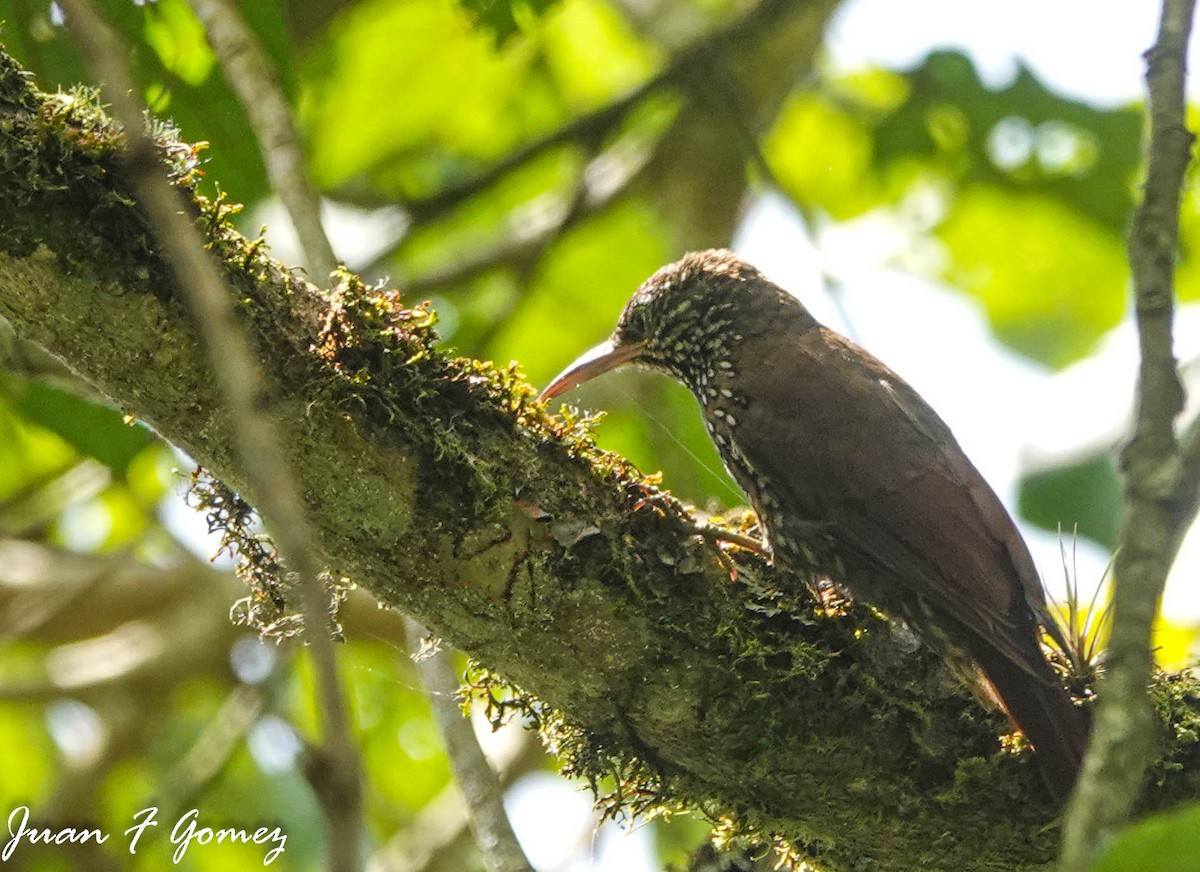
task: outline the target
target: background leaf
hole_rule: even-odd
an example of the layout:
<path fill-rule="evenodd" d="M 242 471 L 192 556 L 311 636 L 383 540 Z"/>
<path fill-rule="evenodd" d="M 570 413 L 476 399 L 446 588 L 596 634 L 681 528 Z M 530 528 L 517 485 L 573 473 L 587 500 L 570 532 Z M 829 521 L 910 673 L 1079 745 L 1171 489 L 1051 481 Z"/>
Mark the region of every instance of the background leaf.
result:
<path fill-rule="evenodd" d="M 1200 831 L 1200 804 L 1193 803 L 1170 812 L 1153 816 L 1133 825 L 1118 837 L 1113 844 L 1104 851 L 1093 867 L 1093 872 L 1200 872 L 1200 852 L 1197 848 L 1197 835 Z"/>

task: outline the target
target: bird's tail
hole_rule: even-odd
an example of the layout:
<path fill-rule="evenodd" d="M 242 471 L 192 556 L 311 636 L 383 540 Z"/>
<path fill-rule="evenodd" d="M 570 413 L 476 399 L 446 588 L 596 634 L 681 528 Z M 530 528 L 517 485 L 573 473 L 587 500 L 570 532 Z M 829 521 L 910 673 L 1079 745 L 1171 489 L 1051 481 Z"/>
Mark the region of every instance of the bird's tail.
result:
<path fill-rule="evenodd" d="M 1080 771 L 1090 729 L 1090 718 L 1087 712 L 1075 705 L 1039 652 L 1026 665 L 1019 665 L 1007 656 L 986 643 L 977 645 L 971 654 L 984 673 L 1010 717 L 1025 735 L 1036 752 L 1036 758 L 1047 786 L 1061 802 L 1070 794 Z"/>

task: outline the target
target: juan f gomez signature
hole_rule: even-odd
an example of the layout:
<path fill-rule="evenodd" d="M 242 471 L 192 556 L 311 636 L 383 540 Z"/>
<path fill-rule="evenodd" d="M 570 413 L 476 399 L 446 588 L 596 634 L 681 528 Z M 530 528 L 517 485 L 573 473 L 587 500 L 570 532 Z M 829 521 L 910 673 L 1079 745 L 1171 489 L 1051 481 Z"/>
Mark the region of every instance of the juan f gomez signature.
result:
<path fill-rule="evenodd" d="M 285 849 L 287 837 L 280 827 L 260 827 L 254 830 L 234 827 L 218 828 L 202 825 L 198 809 L 191 809 L 177 819 L 170 832 L 170 842 L 177 846 L 172 855 L 172 862 L 178 865 L 193 845 L 232 843 L 271 845 L 263 858 L 263 866 L 270 865 Z M 0 862 L 7 862 L 21 844 L 55 846 L 93 842 L 102 845 L 111 836 L 98 827 L 80 827 L 40 828 L 30 823 L 30 809 L 26 806 L 19 806 L 8 815 L 9 838 L 0 851 Z M 133 815 L 134 825 L 124 831 L 123 835 L 128 839 L 130 854 L 137 853 L 139 841 L 148 828 L 159 826 L 158 807 L 147 807 Z"/>

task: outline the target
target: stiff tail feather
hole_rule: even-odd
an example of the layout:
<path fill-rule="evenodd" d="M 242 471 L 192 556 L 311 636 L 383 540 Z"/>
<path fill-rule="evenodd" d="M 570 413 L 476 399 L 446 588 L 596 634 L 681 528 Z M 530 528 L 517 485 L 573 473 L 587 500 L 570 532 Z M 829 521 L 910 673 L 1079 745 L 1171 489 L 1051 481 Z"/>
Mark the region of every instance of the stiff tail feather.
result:
<path fill-rule="evenodd" d="M 1039 652 L 1036 659 L 1038 677 L 1032 676 L 1028 665 L 1019 665 L 986 643 L 979 643 L 971 653 L 989 681 L 1010 717 L 1025 735 L 1036 752 L 1036 759 L 1048 788 L 1060 802 L 1069 796 L 1080 771 L 1090 730 L 1090 719 L 1087 712 L 1075 705 Z"/>

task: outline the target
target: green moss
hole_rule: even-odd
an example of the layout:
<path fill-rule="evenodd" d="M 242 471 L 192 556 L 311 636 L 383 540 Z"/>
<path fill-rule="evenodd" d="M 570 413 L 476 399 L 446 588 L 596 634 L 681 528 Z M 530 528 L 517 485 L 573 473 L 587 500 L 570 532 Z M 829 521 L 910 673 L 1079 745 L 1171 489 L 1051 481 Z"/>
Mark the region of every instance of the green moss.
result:
<path fill-rule="evenodd" d="M 303 615 L 289 604 L 293 580 L 280 558 L 274 543 L 262 529 L 260 521 L 253 507 L 221 481 L 197 468 L 191 474 L 186 498 L 190 506 L 204 514 L 210 532 L 220 536 L 217 556 L 224 554 L 234 559 L 236 573 L 250 588 L 249 594 L 236 602 L 231 609 L 231 619 L 236 623 L 251 627 L 264 636 L 277 639 L 298 636 L 303 632 Z M 336 622 L 337 610 L 349 592 L 349 580 L 324 573 L 321 579 L 326 590 L 330 592 L 330 632 L 340 639 L 342 630 Z"/>
<path fill-rule="evenodd" d="M 1190 672 L 1173 674 L 1160 673 L 1151 689 L 1155 709 L 1163 728 L 1160 734 L 1160 756 L 1150 772 L 1149 781 L 1156 789 L 1147 793 L 1143 799 L 1148 810 L 1167 808 L 1181 801 L 1194 799 L 1200 792 L 1200 677 Z"/>

